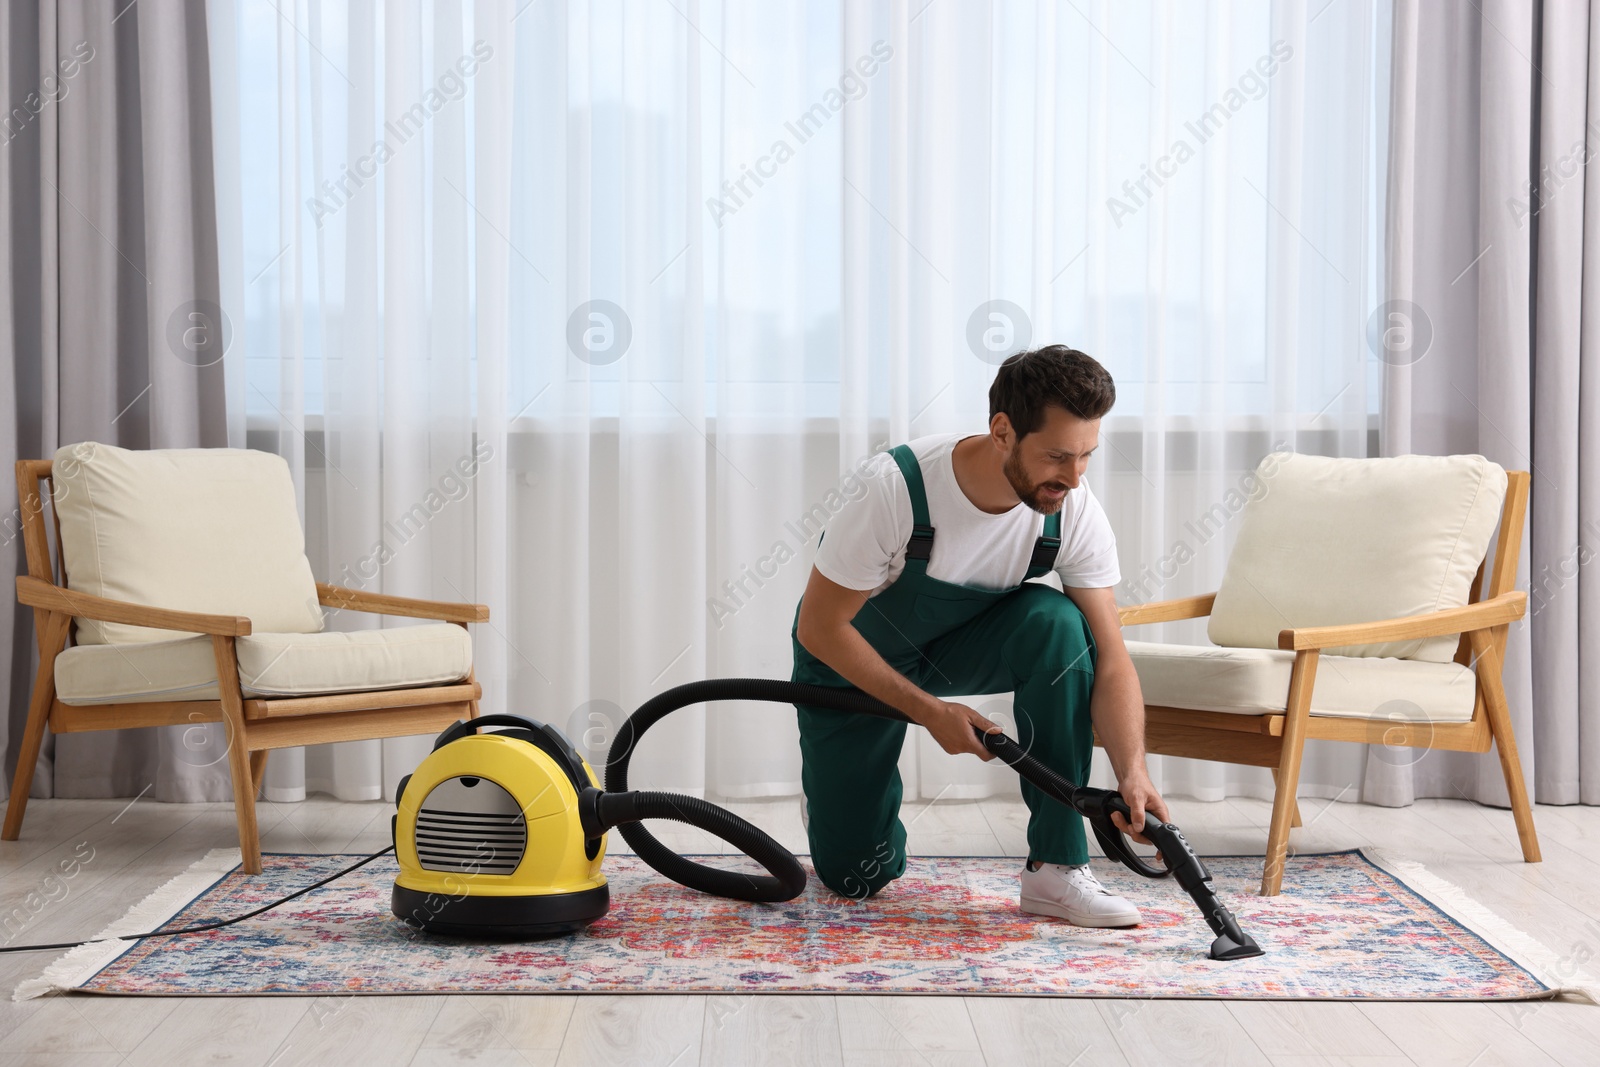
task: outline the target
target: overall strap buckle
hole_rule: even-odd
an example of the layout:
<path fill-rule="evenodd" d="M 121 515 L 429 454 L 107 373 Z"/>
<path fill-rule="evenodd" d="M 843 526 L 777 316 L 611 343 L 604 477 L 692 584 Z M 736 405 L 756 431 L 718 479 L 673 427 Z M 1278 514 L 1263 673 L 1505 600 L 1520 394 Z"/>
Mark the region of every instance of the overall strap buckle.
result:
<path fill-rule="evenodd" d="M 1027 572 L 1027 579 L 1041 577 L 1053 569 L 1062 541 L 1061 536 L 1061 514 L 1059 510 L 1046 517 L 1040 537 L 1036 541 Z"/>
<path fill-rule="evenodd" d="M 930 525 L 916 524 L 906 547 L 906 560 L 918 560 L 925 561 L 930 558 L 935 532 L 934 528 Z"/>
<path fill-rule="evenodd" d="M 1045 535 L 1041 535 L 1036 542 L 1029 566 L 1029 571 L 1036 571 L 1040 574 L 1053 568 L 1061 543 L 1061 538 Z"/>

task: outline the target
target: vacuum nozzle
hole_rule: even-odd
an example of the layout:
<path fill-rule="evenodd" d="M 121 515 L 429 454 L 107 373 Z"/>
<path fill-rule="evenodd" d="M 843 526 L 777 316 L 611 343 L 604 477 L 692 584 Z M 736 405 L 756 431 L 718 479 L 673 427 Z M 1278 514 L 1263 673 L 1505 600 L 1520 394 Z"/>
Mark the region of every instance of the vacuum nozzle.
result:
<path fill-rule="evenodd" d="M 1213 960 L 1236 960 L 1263 955 L 1263 951 L 1251 937 L 1241 933 L 1242 943 L 1225 934 L 1216 938 L 1209 951 L 1209 958 Z"/>

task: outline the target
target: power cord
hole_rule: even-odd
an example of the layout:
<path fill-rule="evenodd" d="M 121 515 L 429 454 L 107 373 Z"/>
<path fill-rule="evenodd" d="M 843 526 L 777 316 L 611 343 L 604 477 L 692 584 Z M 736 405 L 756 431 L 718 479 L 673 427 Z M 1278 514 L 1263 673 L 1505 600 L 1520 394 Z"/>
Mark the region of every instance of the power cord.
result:
<path fill-rule="evenodd" d="M 183 928 L 94 938 L 78 942 L 14 946 L 0 946 L 0 952 L 19 952 L 70 949 L 81 945 L 105 941 L 122 940 L 139 940 L 147 938 L 197 933 L 220 928 L 251 918 L 273 909 L 346 875 L 382 856 L 395 850 L 391 845 L 342 870 L 296 892 L 244 914 L 230 918 Z"/>

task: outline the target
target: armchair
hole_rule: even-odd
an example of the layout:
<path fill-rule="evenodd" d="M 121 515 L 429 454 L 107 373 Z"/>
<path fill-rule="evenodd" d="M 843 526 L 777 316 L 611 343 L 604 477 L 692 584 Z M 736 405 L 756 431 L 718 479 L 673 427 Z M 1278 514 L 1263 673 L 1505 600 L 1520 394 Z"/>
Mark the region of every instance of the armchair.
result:
<path fill-rule="evenodd" d="M 62 448 L 53 460 L 22 460 L 16 466 L 27 574 L 16 578 L 17 600 L 33 609 L 39 664 L 0 839 L 17 840 L 45 728 L 58 733 L 223 721 L 243 864 L 249 874 L 261 873 L 255 805 L 270 749 L 330 742 L 436 732 L 460 717 L 477 717 L 481 688 L 473 676 L 469 624 L 489 619 L 486 606 L 404 598 L 314 582 L 306 557 L 292 480 L 282 458 L 250 450 L 204 449 L 133 451 L 87 442 Z M 323 606 L 435 622 L 347 633 L 324 631 Z M 45 481 L 55 521 L 53 558 L 44 516 Z"/>
<path fill-rule="evenodd" d="M 1481 753 L 1496 747 L 1526 863 L 1541 858 L 1502 681 L 1502 662 L 1510 624 L 1524 618 L 1527 596 L 1514 588 L 1530 482 L 1528 472 L 1507 472 L 1477 455 L 1356 460 L 1274 455 L 1263 461 L 1219 592 L 1122 608 L 1124 627 L 1205 617 L 1213 647 L 1128 641 L 1146 701 L 1146 751 L 1273 768 L 1275 791 L 1260 894 L 1280 893 L 1290 829 L 1301 824 L 1295 795 L 1305 741 L 1310 738 Z"/>

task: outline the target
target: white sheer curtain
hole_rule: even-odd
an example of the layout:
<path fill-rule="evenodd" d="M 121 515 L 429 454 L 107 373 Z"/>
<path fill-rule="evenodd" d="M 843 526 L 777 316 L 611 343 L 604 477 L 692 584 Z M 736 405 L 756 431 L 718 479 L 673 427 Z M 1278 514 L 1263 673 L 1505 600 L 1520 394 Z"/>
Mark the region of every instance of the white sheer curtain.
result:
<path fill-rule="evenodd" d="M 1090 478 L 1118 528 L 1126 603 L 1215 589 L 1248 471 L 1271 448 L 1367 455 L 1376 379 L 1366 329 L 1378 289 L 1388 16 L 1382 5 L 1041 3 L 524 3 L 212 0 L 219 159 L 233 442 L 282 451 L 301 478 L 312 563 L 328 580 L 391 592 L 489 602 L 494 618 L 474 635 L 487 709 L 516 711 L 563 726 L 598 766 L 619 719 L 653 693 L 700 677 L 789 676 L 791 622 L 821 523 L 843 503 L 855 464 L 876 449 L 927 433 L 983 431 L 994 365 L 1018 345 L 1067 341 L 1103 360 L 1121 391 Z M 792 708 L 730 705 L 685 710 L 656 730 L 634 764 L 638 783 L 732 797 L 798 793 L 799 756 Z M 414 737 L 273 755 L 267 796 L 288 801 L 315 789 L 354 799 L 388 795 L 428 745 Z M 919 735 L 902 758 L 908 796 L 980 796 L 1017 788 L 1004 770 L 948 757 Z M 1158 788 L 1208 799 L 1271 791 L 1267 772 L 1152 757 Z M 1302 789 L 1334 797 L 1359 781 L 1364 748 L 1310 749 Z M 1200 629 L 1175 627 L 1152 638 L 1204 640 Z M 1004 694 L 974 701 L 1004 718 Z M 373 625 L 347 612 L 331 626 Z"/>

